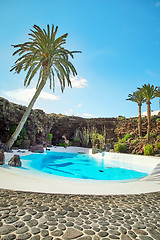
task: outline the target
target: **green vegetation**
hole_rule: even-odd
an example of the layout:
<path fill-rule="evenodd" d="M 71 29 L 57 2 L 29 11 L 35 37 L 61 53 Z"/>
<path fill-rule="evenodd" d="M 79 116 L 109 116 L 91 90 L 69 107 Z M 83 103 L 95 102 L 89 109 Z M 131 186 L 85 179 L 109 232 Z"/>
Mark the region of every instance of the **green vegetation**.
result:
<path fill-rule="evenodd" d="M 151 122 L 151 110 L 150 106 L 151 104 L 151 100 L 156 97 L 156 95 L 157 87 L 154 87 L 154 85 L 146 84 L 145 84 L 140 88 L 138 88 L 144 98 L 145 101 L 147 105 L 147 118 L 148 122 L 147 135 L 147 139 L 149 142 L 150 138 Z"/>
<path fill-rule="evenodd" d="M 139 141 L 139 139 L 134 139 L 132 140 L 131 141 L 132 144 L 137 144 Z"/>
<path fill-rule="evenodd" d="M 68 147 L 68 146 L 64 141 L 63 143 L 59 143 L 58 146 Z M 69 146 L 72 146 L 72 141 L 69 141 Z"/>
<path fill-rule="evenodd" d="M 47 138 L 50 142 L 52 140 L 53 134 L 49 133 Z"/>
<path fill-rule="evenodd" d="M 158 118 L 157 117 L 156 122 L 160 122 L 160 118 Z"/>
<path fill-rule="evenodd" d="M 81 142 L 82 146 L 86 146 L 87 147 L 91 142 L 93 147 L 94 146 L 96 145 L 100 148 L 102 148 L 105 144 L 106 130 L 104 125 L 102 132 L 101 130 L 102 133 L 98 133 L 97 128 L 94 126 L 90 127 L 92 128 L 88 127 L 83 127 L 82 130 L 78 129 L 76 129 L 74 135 L 74 140 L 72 141 L 77 142 Z"/>
<path fill-rule="evenodd" d="M 157 116 L 153 115 L 152 117 L 151 115 L 151 120 L 153 120 L 157 118 Z"/>
<path fill-rule="evenodd" d="M 21 144 L 22 142 L 21 138 L 20 140 L 18 140 L 15 142 L 18 148 Z"/>
<path fill-rule="evenodd" d="M 154 151 L 153 150 L 153 146 L 148 144 L 146 144 L 146 146 L 144 148 L 144 155 L 152 155 Z"/>
<path fill-rule="evenodd" d="M 104 135 L 97 133 L 96 129 L 93 133 L 92 131 L 91 140 L 93 147 L 97 142 L 99 145 L 100 150 L 105 144 L 105 135 Z"/>
<path fill-rule="evenodd" d="M 158 149 L 160 149 L 160 142 L 156 142 L 155 144 L 155 148 Z"/>
<path fill-rule="evenodd" d="M 134 94 L 129 94 L 128 97 L 129 98 L 125 100 L 131 100 L 129 101 L 136 102 L 138 104 L 139 110 L 139 116 L 137 120 L 138 124 L 139 137 L 140 136 L 142 136 L 142 128 L 141 124 L 142 126 L 141 113 L 141 109 L 142 103 L 146 102 L 145 101 L 144 97 L 141 91 L 139 90 L 135 92 L 132 93 Z"/>
<path fill-rule="evenodd" d="M 81 139 L 83 147 L 84 146 L 88 146 L 90 138 L 90 133 L 89 129 L 84 127 L 82 130 Z"/>
<path fill-rule="evenodd" d="M 118 120 L 122 120 L 126 119 L 125 116 L 118 116 Z"/>
<path fill-rule="evenodd" d="M 150 138 L 155 138 L 156 136 L 156 134 L 151 132 L 150 133 Z M 145 137 L 146 139 L 148 136 L 148 134 L 146 134 Z"/>
<path fill-rule="evenodd" d="M 80 142 L 80 138 L 76 137 L 74 138 L 74 142 Z"/>
<path fill-rule="evenodd" d="M 23 127 L 18 137 L 17 136 L 16 145 L 19 146 L 20 146 L 22 142 L 22 140 L 24 140 L 28 139 L 28 136 L 25 128 Z M 18 126 L 13 125 L 15 126 L 12 126 L 9 130 L 10 137 L 13 133 L 14 133 L 17 127 Z"/>
<path fill-rule="evenodd" d="M 18 137 L 18 139 L 25 139 L 23 140 L 28 139 L 28 136 L 25 128 L 23 127 Z M 18 126 L 13 125 L 15 126 L 12 126 L 9 130 L 10 135 L 12 135 L 15 131 L 17 127 Z"/>
<path fill-rule="evenodd" d="M 122 143 L 117 143 L 114 148 L 114 151 L 117 152 L 125 153 L 127 149 L 127 147 L 125 143 L 120 144 Z"/>
<path fill-rule="evenodd" d="M 60 146 L 67 147 L 68 145 L 67 144 L 63 142 L 64 143 L 59 143 L 58 146 Z"/>
<path fill-rule="evenodd" d="M 120 138 L 119 143 L 122 143 L 126 141 L 131 138 L 132 138 L 132 134 L 126 134 L 123 139 L 121 139 Z"/>

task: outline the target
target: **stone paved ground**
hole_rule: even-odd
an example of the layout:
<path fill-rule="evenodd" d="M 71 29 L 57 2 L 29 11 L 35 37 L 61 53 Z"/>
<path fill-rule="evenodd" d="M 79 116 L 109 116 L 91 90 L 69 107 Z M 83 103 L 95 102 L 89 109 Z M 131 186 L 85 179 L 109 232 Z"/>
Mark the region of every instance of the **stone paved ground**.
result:
<path fill-rule="evenodd" d="M 151 240 L 153 239 L 160 240 L 160 192 L 154 193 L 135 195 L 100 196 L 49 194 L 23 192 L 0 189 L 0 239 L 7 240 L 17 239 L 21 240 L 25 239 L 40 240 L 38 239 L 47 240 L 73 239 L 86 240 L 96 240 L 101 239 L 103 240 L 112 239 L 131 240 L 129 239 Z"/>

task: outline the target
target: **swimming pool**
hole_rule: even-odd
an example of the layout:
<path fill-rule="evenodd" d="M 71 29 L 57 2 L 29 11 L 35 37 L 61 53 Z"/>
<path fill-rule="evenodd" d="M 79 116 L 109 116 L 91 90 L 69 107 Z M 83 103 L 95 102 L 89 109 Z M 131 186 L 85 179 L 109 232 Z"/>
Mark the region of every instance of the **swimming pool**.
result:
<path fill-rule="evenodd" d="M 118 161 L 107 161 L 102 158 L 98 159 L 94 157 L 87 154 L 77 153 L 55 152 L 48 152 L 44 154 L 33 154 L 21 157 L 22 161 L 25 160 L 29 160 L 29 164 L 31 168 L 50 174 L 55 175 L 72 178 L 88 179 L 97 180 L 124 180 L 139 179 L 144 177 L 149 174 L 145 172 L 136 171 L 132 169 L 132 166 L 126 165 L 120 165 Z"/>

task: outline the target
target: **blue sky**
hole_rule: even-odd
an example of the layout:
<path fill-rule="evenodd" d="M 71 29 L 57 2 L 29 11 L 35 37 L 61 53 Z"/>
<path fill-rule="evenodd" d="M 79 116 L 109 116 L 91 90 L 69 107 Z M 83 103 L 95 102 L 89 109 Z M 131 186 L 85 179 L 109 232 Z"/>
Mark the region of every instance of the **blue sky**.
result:
<path fill-rule="evenodd" d="M 40 108 L 49 113 L 58 113 L 86 117 L 116 117 L 120 115 L 128 117 L 137 116 L 138 112 L 138 108 L 137 104 L 126 100 L 128 95 L 144 84 L 150 83 L 156 86 L 160 86 L 160 1 L 148 0 L 51 0 L 25 0 L 21 1 L 15 0 L 2 0 L 0 3 L 0 21 L 1 31 L 0 44 L 1 48 L 0 69 L 1 76 L 0 83 L 0 96 L 4 97 L 13 102 L 27 105 L 33 94 L 35 89 L 37 76 L 28 89 L 23 86 L 25 73 L 15 74 L 8 72 L 16 59 L 17 58 L 12 56 L 14 50 L 11 44 L 17 44 L 22 43 L 28 40 L 28 34 L 35 23 L 44 29 L 48 23 L 59 27 L 58 34 L 59 36 L 65 33 L 69 33 L 66 46 L 70 50 L 81 50 L 82 54 L 76 54 L 73 63 L 77 70 L 78 74 L 77 78 L 72 78 L 73 89 L 66 87 L 62 95 L 58 82 L 55 89 L 54 95 L 49 88 L 49 84 L 46 85 L 41 95 L 35 104 L 35 108 Z M 152 110 L 159 110 L 159 99 L 154 99 L 151 106 Z M 142 111 L 146 111 L 146 104 L 143 104 Z"/>

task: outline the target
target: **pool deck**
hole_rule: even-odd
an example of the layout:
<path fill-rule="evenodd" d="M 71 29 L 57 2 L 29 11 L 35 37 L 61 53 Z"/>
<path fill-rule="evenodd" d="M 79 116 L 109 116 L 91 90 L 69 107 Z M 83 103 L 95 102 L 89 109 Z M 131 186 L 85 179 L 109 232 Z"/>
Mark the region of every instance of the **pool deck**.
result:
<path fill-rule="evenodd" d="M 0 239 L 4 240 L 15 239 L 20 240 L 24 239 L 39 240 L 67 240 L 71 239 L 84 240 L 110 240 L 114 239 L 127 240 L 160 240 L 160 191 L 159 166 L 158 164 L 150 176 L 142 181 L 138 181 L 126 183 L 113 183 L 99 182 L 77 181 L 67 181 L 66 178 L 61 180 L 51 179 L 45 180 L 45 176 L 39 177 L 28 173 L 24 175 L 28 169 L 21 169 L 11 168 L 6 165 L 0 168 Z M 150 193 L 141 193 L 141 191 L 150 191 Z M 6 154 L 6 158 L 11 157 L 11 154 Z M 68 151 L 72 151 L 76 149 L 69 148 Z M 63 194 L 57 194 L 57 192 L 63 191 Z M 64 194 L 71 192 L 75 194 Z M 87 191 L 87 195 L 82 194 Z M 21 155 L 29 154 L 26 152 Z M 137 192 L 140 194 L 131 194 Z M 24 190 L 22 191 L 14 191 L 16 190 Z"/>
<path fill-rule="evenodd" d="M 24 239 L 39 240 L 67 240 L 71 239 L 84 240 L 110 240 L 114 239 L 127 240 L 160 240 L 160 192 L 135 195 L 112 195 L 108 196 L 86 195 L 73 195 L 37 193 L 15 191 L 0 189 L 0 212 L 1 216 L 0 225 L 0 239 L 4 240 L 11 239 L 16 239 L 20 240 Z"/>
<path fill-rule="evenodd" d="M 129 157 L 131 162 L 133 163 L 137 161 L 136 166 L 141 167 L 146 167 L 151 169 L 151 173 L 147 177 L 140 180 L 127 181 L 104 181 L 100 180 L 78 179 L 68 178 L 56 176 L 40 172 L 35 170 L 31 171 L 26 168 L 17 168 L 11 167 L 6 164 L 0 167 L 0 187 L 4 189 L 18 190 L 22 191 L 39 192 L 45 193 L 68 194 L 94 194 L 98 195 L 125 194 L 134 194 L 154 192 L 160 191 L 160 158 L 140 156 L 124 154 L 106 153 L 111 158 L 117 159 L 115 157 L 122 158 L 125 162 Z M 83 152 L 88 153 L 90 149 L 73 147 L 66 148 L 60 147 L 54 148 L 54 147 L 50 150 L 54 151 L 69 152 Z M 16 152 L 12 153 L 6 153 L 6 159 L 11 158 Z M 25 153 L 17 153 L 23 155 L 31 154 L 26 150 Z M 142 166 L 138 166 L 139 161 L 143 163 Z"/>

